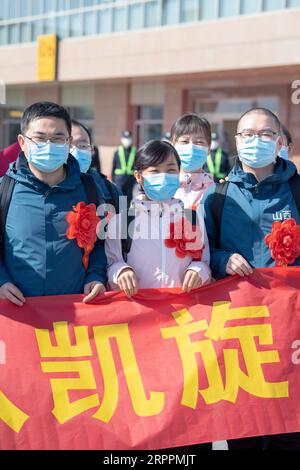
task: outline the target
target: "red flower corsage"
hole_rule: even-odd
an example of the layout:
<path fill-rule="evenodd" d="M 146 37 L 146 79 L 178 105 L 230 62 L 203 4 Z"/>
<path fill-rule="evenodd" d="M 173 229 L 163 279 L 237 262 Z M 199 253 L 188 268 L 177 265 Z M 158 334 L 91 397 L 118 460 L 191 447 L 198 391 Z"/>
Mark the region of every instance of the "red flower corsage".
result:
<path fill-rule="evenodd" d="M 189 220 L 185 218 L 182 218 L 170 224 L 170 234 L 169 238 L 165 240 L 165 246 L 168 248 L 176 248 L 175 252 L 177 257 L 181 258 L 185 258 L 187 256 L 191 256 L 194 260 L 199 261 L 201 260 L 204 248 L 203 239 L 201 231 L 199 227 L 191 224 Z"/>
<path fill-rule="evenodd" d="M 97 240 L 97 235 L 96 230 L 100 219 L 97 215 L 95 203 L 87 205 L 83 202 L 79 202 L 76 206 L 73 206 L 73 210 L 67 213 L 66 219 L 69 224 L 66 235 L 69 240 L 77 239 L 77 245 L 84 250 L 83 260 L 83 264 L 86 270 L 88 269 L 89 260 L 89 256 L 92 251 Z"/>
<path fill-rule="evenodd" d="M 276 266 L 285 266 L 292 265 L 300 255 L 300 227 L 292 217 L 282 222 L 274 222 L 272 226 L 272 232 L 265 237 L 265 242 L 270 249 L 272 258 L 276 261 Z"/>

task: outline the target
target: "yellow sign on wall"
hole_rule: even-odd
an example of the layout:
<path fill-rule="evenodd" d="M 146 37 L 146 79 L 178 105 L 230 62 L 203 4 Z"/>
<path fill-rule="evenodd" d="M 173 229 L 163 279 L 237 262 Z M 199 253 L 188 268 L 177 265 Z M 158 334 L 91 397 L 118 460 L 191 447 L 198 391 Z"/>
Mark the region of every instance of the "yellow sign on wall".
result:
<path fill-rule="evenodd" d="M 57 36 L 53 34 L 54 35 L 42 35 L 38 37 L 38 81 L 53 81 L 56 79 L 57 57 Z"/>

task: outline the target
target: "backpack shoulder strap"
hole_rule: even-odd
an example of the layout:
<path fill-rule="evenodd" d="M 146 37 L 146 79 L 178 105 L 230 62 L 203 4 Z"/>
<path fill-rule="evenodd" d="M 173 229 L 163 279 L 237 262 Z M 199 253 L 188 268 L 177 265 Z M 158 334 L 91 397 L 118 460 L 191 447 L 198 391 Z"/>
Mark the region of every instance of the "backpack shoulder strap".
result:
<path fill-rule="evenodd" d="M 121 241 L 122 253 L 124 261 L 127 262 L 129 252 L 130 252 L 132 244 L 132 239 L 129 232 L 129 226 L 131 226 L 133 230 L 132 229 L 132 234 L 134 231 L 134 227 L 135 215 L 128 215 L 127 218 L 127 223 L 125 222 L 123 217 L 121 216 L 122 224 L 126 223 L 126 231 L 124 227 L 124 233 L 122 229 L 122 234 L 126 235 L 126 238 L 122 237 Z"/>
<path fill-rule="evenodd" d="M 99 202 L 99 198 L 96 184 L 93 177 L 90 175 L 86 173 L 81 173 L 81 180 L 83 184 L 88 200 L 88 203 L 90 204 L 94 203 L 98 208 Z"/>
<path fill-rule="evenodd" d="M 0 255 L 3 256 L 4 250 L 5 229 L 7 216 L 12 196 L 14 188 L 16 181 L 12 178 L 7 175 L 5 175 L 2 179 L 0 187 Z"/>
<path fill-rule="evenodd" d="M 291 178 L 289 183 L 290 183 L 291 190 L 298 210 L 299 218 L 300 216 L 300 174 L 299 174 L 296 172 L 292 178 Z"/>
<path fill-rule="evenodd" d="M 212 215 L 216 229 L 217 239 L 220 240 L 221 232 L 221 226 L 224 206 L 229 185 L 229 181 L 224 183 L 220 183 L 216 185 L 216 188 L 213 196 L 212 209 Z"/>
<path fill-rule="evenodd" d="M 105 185 L 110 195 L 110 202 L 114 207 L 116 211 L 117 215 L 118 214 L 120 210 L 119 205 L 119 198 L 118 198 L 116 193 L 114 192 L 113 185 L 107 178 L 106 176 L 101 173 L 102 178 L 103 177 Z"/>

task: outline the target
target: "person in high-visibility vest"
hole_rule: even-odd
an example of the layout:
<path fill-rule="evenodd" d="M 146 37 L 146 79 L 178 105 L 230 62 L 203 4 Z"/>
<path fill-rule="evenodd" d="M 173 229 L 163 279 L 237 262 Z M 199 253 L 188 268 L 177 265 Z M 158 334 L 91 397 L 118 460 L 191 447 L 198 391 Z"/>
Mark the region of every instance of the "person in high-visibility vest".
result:
<path fill-rule="evenodd" d="M 127 196 L 127 202 L 129 206 L 132 198 L 133 189 L 136 183 L 134 175 L 134 164 L 137 151 L 136 147 L 131 144 L 133 144 L 132 133 L 127 130 L 122 133 L 121 138 L 121 144 L 116 151 L 114 157 L 113 161 L 112 174 L 112 180 L 120 189 L 125 196 Z"/>
<path fill-rule="evenodd" d="M 208 173 L 213 177 L 215 182 L 218 182 L 226 177 L 230 171 L 230 167 L 229 158 L 228 154 L 221 148 L 218 137 L 216 133 L 212 133 L 211 153 L 208 156 L 207 161 L 204 167 L 204 171 Z"/>

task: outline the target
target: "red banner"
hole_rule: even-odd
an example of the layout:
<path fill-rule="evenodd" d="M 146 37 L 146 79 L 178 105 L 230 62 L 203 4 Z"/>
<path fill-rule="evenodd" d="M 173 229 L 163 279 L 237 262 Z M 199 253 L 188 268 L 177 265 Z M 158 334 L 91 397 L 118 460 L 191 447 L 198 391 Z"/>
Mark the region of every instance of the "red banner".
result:
<path fill-rule="evenodd" d="M 300 431 L 300 268 L 282 269 L 259 269 L 248 279 L 228 278 L 187 295 L 178 290 L 142 291 L 131 301 L 120 293 L 107 293 L 92 305 L 83 305 L 81 296 L 30 298 L 22 310 L 4 301 L 0 301 L 0 449 L 139 449 L 152 450 L 235 438 Z"/>

